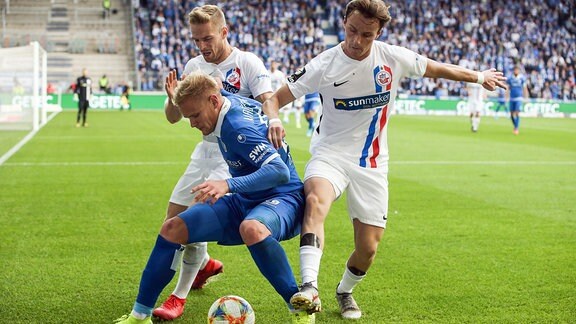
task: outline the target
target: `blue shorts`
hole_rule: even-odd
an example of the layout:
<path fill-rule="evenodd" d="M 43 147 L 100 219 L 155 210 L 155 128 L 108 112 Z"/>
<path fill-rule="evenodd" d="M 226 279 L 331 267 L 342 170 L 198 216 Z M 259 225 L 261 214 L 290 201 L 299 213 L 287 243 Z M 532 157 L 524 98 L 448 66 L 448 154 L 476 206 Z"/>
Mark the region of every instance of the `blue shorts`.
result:
<path fill-rule="evenodd" d="M 254 219 L 262 223 L 270 230 L 272 237 L 279 241 L 287 240 L 299 235 L 304 212 L 305 193 L 301 192 L 282 194 L 271 197 L 265 201 L 248 199 L 240 194 L 233 194 L 222 197 L 213 205 L 203 203 L 194 205 L 179 215 L 185 222 L 188 230 L 188 243 L 203 242 L 217 242 L 221 245 L 240 245 L 244 244 L 239 231 L 240 224 L 244 220 Z"/>
<path fill-rule="evenodd" d="M 522 105 L 522 101 L 510 101 L 509 106 L 510 113 L 515 111 L 519 112 L 521 109 Z"/>
<path fill-rule="evenodd" d="M 305 114 L 307 114 L 312 111 L 317 111 L 319 106 L 319 103 L 315 101 L 311 102 L 305 102 L 303 109 Z"/>

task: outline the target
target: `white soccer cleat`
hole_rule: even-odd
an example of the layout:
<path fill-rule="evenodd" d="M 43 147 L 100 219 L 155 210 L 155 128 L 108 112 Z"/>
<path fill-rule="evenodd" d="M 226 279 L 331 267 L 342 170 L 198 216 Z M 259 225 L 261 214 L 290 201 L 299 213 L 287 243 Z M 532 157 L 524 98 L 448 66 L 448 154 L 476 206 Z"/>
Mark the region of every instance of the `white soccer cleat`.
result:
<path fill-rule="evenodd" d="M 340 308 L 340 312 L 342 317 L 346 319 L 359 319 L 362 314 L 360 309 L 354 299 L 351 293 L 340 293 L 336 292 L 336 299 Z"/>

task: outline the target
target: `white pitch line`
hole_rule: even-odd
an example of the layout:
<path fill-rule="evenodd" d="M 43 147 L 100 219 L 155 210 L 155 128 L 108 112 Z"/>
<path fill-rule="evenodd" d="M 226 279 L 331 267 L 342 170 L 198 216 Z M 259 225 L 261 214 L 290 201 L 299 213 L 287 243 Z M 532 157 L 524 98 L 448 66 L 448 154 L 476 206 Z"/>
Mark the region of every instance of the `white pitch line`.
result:
<path fill-rule="evenodd" d="M 98 162 L 14 162 L 4 163 L 3 166 L 24 167 L 32 167 L 75 166 L 143 166 L 166 165 L 183 165 L 189 162 L 185 161 L 176 162 L 174 161 L 135 161 L 131 162 L 127 161 L 108 162 L 100 161 Z M 576 165 L 576 161 L 391 161 L 389 165 Z M 297 164 L 304 164 L 308 161 L 293 161 Z"/>
<path fill-rule="evenodd" d="M 57 112 L 48 116 L 47 121 L 36 130 L 34 130 L 30 132 L 21 140 L 13 147 L 10 150 L 0 157 L 0 166 L 4 165 L 7 160 L 13 155 L 17 152 L 31 139 L 37 134 L 40 129 L 41 129 L 59 113 Z"/>

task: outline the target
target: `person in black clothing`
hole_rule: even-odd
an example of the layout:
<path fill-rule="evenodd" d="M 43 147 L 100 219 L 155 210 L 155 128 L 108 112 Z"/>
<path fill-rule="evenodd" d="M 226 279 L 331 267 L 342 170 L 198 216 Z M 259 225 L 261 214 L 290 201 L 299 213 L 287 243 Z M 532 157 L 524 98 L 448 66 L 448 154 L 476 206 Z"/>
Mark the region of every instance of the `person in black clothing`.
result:
<path fill-rule="evenodd" d="M 125 109 L 131 110 L 131 106 L 129 96 L 131 92 L 131 91 L 130 87 L 128 83 L 124 83 L 122 86 L 121 103 L 121 110 Z"/>
<path fill-rule="evenodd" d="M 89 106 L 89 101 L 91 97 L 92 91 L 92 83 L 91 79 L 87 75 L 87 70 L 84 68 L 82 71 L 82 76 L 78 77 L 76 82 L 75 93 L 78 97 L 78 110 L 76 127 L 80 127 L 81 124 L 83 128 L 89 126 L 86 122 L 86 116 L 87 110 Z M 82 124 L 79 123 L 82 116 Z"/>

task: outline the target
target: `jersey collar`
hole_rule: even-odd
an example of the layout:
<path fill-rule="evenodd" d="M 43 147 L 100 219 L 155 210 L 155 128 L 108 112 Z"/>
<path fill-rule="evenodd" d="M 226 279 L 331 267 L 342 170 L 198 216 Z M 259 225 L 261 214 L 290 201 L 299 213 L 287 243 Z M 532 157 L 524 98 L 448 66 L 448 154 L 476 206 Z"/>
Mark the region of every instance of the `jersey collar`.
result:
<path fill-rule="evenodd" d="M 230 109 L 231 105 L 231 102 L 225 97 L 223 97 L 224 101 L 221 108 L 216 126 L 212 134 L 220 138 L 221 136 L 221 130 L 224 118 Z"/>

